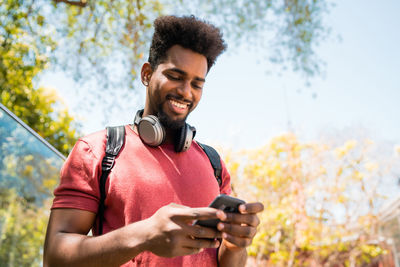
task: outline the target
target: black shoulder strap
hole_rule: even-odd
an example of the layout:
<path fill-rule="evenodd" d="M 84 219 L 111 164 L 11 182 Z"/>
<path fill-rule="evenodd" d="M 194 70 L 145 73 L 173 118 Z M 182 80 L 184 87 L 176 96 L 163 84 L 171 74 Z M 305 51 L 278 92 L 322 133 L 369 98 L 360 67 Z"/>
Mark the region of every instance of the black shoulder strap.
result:
<path fill-rule="evenodd" d="M 220 187 L 222 184 L 222 176 L 221 178 L 222 172 L 222 168 L 219 154 L 218 153 L 213 147 L 197 142 L 199 145 L 204 151 L 208 157 L 214 170 L 214 174 L 216 178 L 219 185 Z"/>
<path fill-rule="evenodd" d="M 102 172 L 100 180 L 100 200 L 98 213 L 99 223 L 99 230 L 98 232 L 100 236 L 103 231 L 103 226 L 105 202 L 106 195 L 105 190 L 105 185 L 109 174 L 111 170 L 114 165 L 114 161 L 118 154 L 119 154 L 120 150 L 124 144 L 125 140 L 125 126 L 117 126 L 115 127 L 107 127 L 107 135 L 106 152 L 104 157 L 102 161 Z"/>
<path fill-rule="evenodd" d="M 125 126 L 119 126 L 117 127 L 107 127 L 107 136 L 106 153 L 102 161 L 102 172 L 100 180 L 100 201 L 98 214 L 99 222 L 98 232 L 100 236 L 103 231 L 103 226 L 105 203 L 106 194 L 105 191 L 105 185 L 109 174 L 111 170 L 114 165 L 114 161 L 120 150 L 124 144 L 125 140 Z M 204 151 L 209 159 L 212 166 L 214 170 L 214 174 L 218 183 L 220 187 L 222 183 L 222 168 L 220 160 L 220 156 L 216 150 L 210 146 L 197 142 Z"/>

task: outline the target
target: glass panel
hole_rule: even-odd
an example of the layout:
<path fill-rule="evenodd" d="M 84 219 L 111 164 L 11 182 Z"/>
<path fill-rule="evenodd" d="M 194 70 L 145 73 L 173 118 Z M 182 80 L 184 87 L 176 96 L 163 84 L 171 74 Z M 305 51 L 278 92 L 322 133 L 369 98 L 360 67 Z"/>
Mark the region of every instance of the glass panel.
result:
<path fill-rule="evenodd" d="M 42 250 L 53 190 L 58 182 L 59 172 L 64 159 L 56 150 L 10 113 L 6 112 L 4 107 L 0 105 L 0 266 L 41 266 Z"/>

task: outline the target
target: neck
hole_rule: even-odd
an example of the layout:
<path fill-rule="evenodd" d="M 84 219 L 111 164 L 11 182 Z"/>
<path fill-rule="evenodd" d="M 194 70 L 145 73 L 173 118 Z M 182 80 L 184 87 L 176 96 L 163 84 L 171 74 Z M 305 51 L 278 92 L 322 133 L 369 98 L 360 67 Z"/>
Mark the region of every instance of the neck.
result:
<path fill-rule="evenodd" d="M 177 135 L 179 130 L 167 129 L 165 129 L 166 133 L 166 136 L 165 143 L 172 144 L 176 143 L 175 142 L 175 139 Z"/>

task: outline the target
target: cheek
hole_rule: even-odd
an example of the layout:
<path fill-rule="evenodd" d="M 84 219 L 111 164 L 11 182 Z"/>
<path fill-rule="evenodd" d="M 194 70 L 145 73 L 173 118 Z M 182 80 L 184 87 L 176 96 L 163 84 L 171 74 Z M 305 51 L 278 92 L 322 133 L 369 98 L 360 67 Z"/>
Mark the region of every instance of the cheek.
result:
<path fill-rule="evenodd" d="M 193 93 L 194 99 L 194 103 L 193 108 L 195 108 L 197 106 L 201 99 L 202 95 L 202 90 L 198 90 L 200 91 L 197 91 Z"/>
<path fill-rule="evenodd" d="M 150 103 L 151 107 L 154 111 L 158 109 L 158 107 L 161 103 L 161 93 L 159 89 L 158 91 L 158 85 L 156 84 L 152 84 L 152 86 L 148 93 L 148 99 Z"/>
<path fill-rule="evenodd" d="M 202 96 L 203 90 L 197 90 L 199 91 L 195 92 L 195 97 L 197 102 L 199 102 Z"/>

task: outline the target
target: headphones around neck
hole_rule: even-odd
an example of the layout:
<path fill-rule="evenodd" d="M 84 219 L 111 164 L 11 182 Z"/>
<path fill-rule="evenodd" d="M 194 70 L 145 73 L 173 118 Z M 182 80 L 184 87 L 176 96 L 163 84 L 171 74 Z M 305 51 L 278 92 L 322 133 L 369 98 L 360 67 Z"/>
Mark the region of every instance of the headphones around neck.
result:
<path fill-rule="evenodd" d="M 134 121 L 141 139 L 145 144 L 152 146 L 159 146 L 164 142 L 166 137 L 166 133 L 164 128 L 158 118 L 154 115 L 150 115 L 142 117 L 144 111 L 143 109 L 137 111 Z M 183 127 L 179 130 L 177 135 L 175 137 L 174 148 L 176 152 L 182 152 L 186 151 L 190 148 L 192 141 L 195 137 L 196 131 L 195 127 L 188 125 L 190 124 L 185 123 Z"/>

